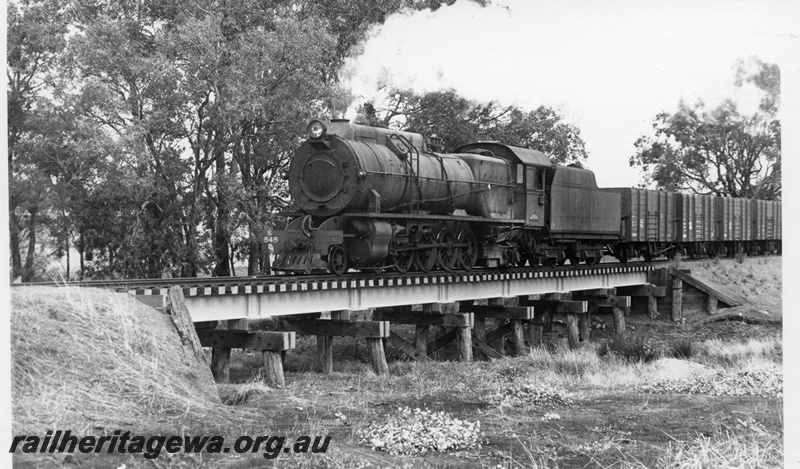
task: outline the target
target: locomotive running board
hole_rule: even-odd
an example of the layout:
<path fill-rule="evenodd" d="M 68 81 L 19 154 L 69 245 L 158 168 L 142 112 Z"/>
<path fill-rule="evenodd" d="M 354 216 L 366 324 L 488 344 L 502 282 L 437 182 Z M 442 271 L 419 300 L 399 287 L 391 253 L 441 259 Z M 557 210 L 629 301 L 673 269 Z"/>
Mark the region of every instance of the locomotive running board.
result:
<path fill-rule="evenodd" d="M 370 218 L 393 219 L 419 219 L 437 221 L 445 221 L 466 222 L 477 223 L 500 224 L 525 225 L 525 219 L 489 219 L 481 217 L 469 216 L 442 215 L 420 214 L 386 213 L 380 213 L 364 212 L 362 213 L 348 213 L 339 215 L 343 218 Z"/>

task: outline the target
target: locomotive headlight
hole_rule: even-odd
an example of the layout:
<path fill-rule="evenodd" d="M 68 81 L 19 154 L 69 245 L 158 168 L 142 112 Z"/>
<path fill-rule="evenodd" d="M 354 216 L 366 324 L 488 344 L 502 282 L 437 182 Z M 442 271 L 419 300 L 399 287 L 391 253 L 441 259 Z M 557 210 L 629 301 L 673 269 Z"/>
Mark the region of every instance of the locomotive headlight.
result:
<path fill-rule="evenodd" d="M 326 127 L 324 123 L 318 120 L 314 120 L 309 123 L 307 127 L 307 131 L 309 138 L 314 139 L 318 139 L 324 136 L 326 132 Z"/>

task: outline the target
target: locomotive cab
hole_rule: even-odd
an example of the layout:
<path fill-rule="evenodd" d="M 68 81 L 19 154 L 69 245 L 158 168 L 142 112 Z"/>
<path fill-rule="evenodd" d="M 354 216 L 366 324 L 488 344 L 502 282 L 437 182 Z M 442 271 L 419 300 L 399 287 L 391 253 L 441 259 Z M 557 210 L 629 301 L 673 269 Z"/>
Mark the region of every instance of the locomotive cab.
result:
<path fill-rule="evenodd" d="M 478 142 L 457 147 L 453 152 L 458 153 L 476 153 L 481 155 L 499 157 L 512 164 L 512 176 L 514 180 L 511 213 L 509 218 L 517 220 L 524 220 L 525 227 L 532 228 L 542 228 L 545 224 L 545 217 L 546 197 L 545 186 L 546 172 L 553 167 L 548 157 L 540 151 L 506 145 L 496 142 Z"/>

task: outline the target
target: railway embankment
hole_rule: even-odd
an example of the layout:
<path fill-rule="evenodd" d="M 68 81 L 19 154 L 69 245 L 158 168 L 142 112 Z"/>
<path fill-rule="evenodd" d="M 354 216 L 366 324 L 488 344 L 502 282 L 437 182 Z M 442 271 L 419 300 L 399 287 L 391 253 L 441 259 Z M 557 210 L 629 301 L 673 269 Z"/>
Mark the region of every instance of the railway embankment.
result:
<path fill-rule="evenodd" d="M 158 415 L 174 415 L 201 408 L 204 402 L 219 402 L 217 391 L 208 368 L 186 351 L 169 317 L 125 295 L 96 289 L 32 287 L 15 289 L 12 295 L 11 331 L 14 414 L 14 432 L 31 434 L 68 426 L 72 428 L 112 427 Z"/>

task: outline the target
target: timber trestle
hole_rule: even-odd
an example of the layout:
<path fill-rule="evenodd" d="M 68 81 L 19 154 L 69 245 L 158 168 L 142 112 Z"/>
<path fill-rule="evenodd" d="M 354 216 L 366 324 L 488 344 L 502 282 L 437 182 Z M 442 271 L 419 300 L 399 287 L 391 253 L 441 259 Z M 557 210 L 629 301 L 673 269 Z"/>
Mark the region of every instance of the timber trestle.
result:
<path fill-rule="evenodd" d="M 282 359 L 286 351 L 295 347 L 295 335 L 315 336 L 318 370 L 325 374 L 333 371 L 334 337 L 352 337 L 366 339 L 373 371 L 377 374 L 389 374 L 385 347 L 411 360 L 441 359 L 467 361 L 525 354 L 530 348 L 542 345 L 544 333 L 553 331 L 554 320 L 564 322 L 569 346 L 575 349 L 590 336 L 590 315 L 606 309 L 613 310 L 617 337 L 625 333 L 624 317 L 630 310 L 630 295 L 617 295 L 617 288 L 628 288 L 645 294 L 655 266 L 641 264 L 625 266 L 605 267 L 601 266 L 545 271 L 521 272 L 417 275 L 405 277 L 365 278 L 308 282 L 290 276 L 288 284 L 249 284 L 230 286 L 184 286 L 187 301 L 199 326 L 207 321 L 224 321 L 228 329 L 199 330 L 202 345 L 212 347 L 212 370 L 219 381 L 227 381 L 231 347 L 261 350 L 264 354 L 265 377 L 270 384 L 283 385 Z M 248 322 L 256 324 L 265 318 L 275 318 L 270 323 L 275 331 L 248 331 Z M 160 293 L 154 289 L 135 290 L 140 298 Z"/>
<path fill-rule="evenodd" d="M 389 374 L 385 348 L 390 343 L 394 352 L 412 360 L 453 359 L 466 361 L 524 354 L 529 348 L 543 345 L 543 334 L 554 332 L 554 324 L 563 324 L 569 347 L 576 348 L 589 339 L 593 325 L 592 315 L 611 312 L 614 324 L 614 337 L 620 338 L 626 333 L 625 318 L 633 309 L 654 318 L 669 311 L 672 321 L 680 321 L 686 304 L 702 303 L 710 313 L 715 312 L 718 304 L 733 306 L 738 301 L 691 277 L 689 271 L 676 269 L 664 263 L 584 266 L 532 271 L 511 269 L 505 272 L 487 272 L 390 275 L 380 277 L 316 278 L 311 280 L 300 277 L 182 279 L 182 284 L 148 285 L 108 285 L 104 287 L 126 292 L 155 307 L 164 306 L 167 298 L 180 296 L 198 332 L 199 344 L 212 348 L 212 372 L 218 381 L 228 381 L 231 348 L 258 350 L 263 353 L 265 378 L 271 385 L 284 385 L 283 362 L 286 351 L 296 347 L 296 335 L 316 336 L 319 370 L 326 374 L 333 371 L 333 337 L 364 338 L 367 342 L 373 369 L 376 374 Z M 272 330 L 266 331 L 251 327 L 267 318 Z M 691 296 L 685 303 L 682 294 L 688 291 Z"/>

